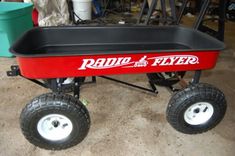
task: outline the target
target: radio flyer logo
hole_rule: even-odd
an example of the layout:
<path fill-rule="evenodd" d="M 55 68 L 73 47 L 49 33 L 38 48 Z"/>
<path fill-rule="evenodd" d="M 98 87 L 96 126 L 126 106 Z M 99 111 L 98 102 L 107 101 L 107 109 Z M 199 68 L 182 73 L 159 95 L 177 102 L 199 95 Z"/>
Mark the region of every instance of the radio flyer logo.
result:
<path fill-rule="evenodd" d="M 80 68 L 78 68 L 78 70 L 95 69 L 101 69 L 118 68 L 116 67 L 125 68 L 139 68 L 151 66 L 153 67 L 156 66 L 168 66 L 187 65 L 192 65 L 197 64 L 199 63 L 199 59 L 197 56 L 191 55 L 170 55 L 164 56 L 152 57 L 148 58 L 146 55 L 142 57 L 137 61 L 133 61 L 132 57 L 125 57 L 109 58 L 87 59 L 83 59 L 83 62 Z"/>

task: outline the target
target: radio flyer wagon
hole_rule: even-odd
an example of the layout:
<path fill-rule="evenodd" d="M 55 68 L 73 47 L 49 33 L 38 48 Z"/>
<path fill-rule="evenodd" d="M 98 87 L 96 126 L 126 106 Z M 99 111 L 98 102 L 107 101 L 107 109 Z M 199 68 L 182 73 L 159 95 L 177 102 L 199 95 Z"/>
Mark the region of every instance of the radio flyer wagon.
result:
<path fill-rule="evenodd" d="M 113 80 L 103 75 L 147 73 L 149 77 L 157 73 L 163 73 L 160 75 L 174 75 L 173 77 L 182 78 L 184 71 L 196 71 L 193 79 L 185 87 L 174 93 L 167 107 L 166 115 L 169 123 L 177 130 L 183 133 L 190 134 L 195 134 L 204 132 L 216 126 L 222 119 L 226 111 L 226 102 L 224 94 L 218 89 L 211 85 L 203 83 L 199 83 L 200 75 L 202 70 L 210 69 L 215 66 L 219 53 L 224 47 L 223 43 L 201 32 L 187 28 L 176 26 L 159 27 L 137 26 L 127 27 L 111 26 L 109 27 L 56 27 L 34 28 L 26 33 L 12 46 L 10 50 L 16 56 L 19 66 L 11 66 L 11 71 L 8 71 L 8 76 L 15 76 L 19 75 L 32 81 L 44 87 L 52 89 L 52 93 L 43 94 L 33 99 L 23 110 L 20 117 L 20 122 L 22 131 L 26 138 L 33 144 L 42 148 L 56 150 L 65 149 L 80 143 L 86 136 L 89 130 L 90 124 L 90 119 L 88 111 L 85 107 L 79 100 L 80 86 L 85 83 L 85 77 L 92 76 L 94 81 L 95 76 L 100 76 Z M 154 82 L 150 81 L 153 92 L 157 92 Z M 157 81 L 167 82 L 167 79 L 159 77 Z M 74 96 L 66 93 L 73 92 Z M 138 88 L 143 89 L 139 86 L 131 85 Z M 116 80 L 118 82 L 125 83 L 120 81 Z"/>

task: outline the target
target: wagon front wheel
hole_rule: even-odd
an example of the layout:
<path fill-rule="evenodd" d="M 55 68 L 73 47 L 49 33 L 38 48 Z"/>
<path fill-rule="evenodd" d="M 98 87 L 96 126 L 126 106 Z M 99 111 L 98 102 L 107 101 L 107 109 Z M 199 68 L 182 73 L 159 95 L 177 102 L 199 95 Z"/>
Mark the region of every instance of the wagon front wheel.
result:
<path fill-rule="evenodd" d="M 81 142 L 86 136 L 89 130 L 90 124 L 90 119 L 88 111 L 82 103 L 71 95 L 66 95 L 51 93 L 38 96 L 30 102 L 23 110 L 20 117 L 20 122 L 22 131 L 27 140 L 36 146 L 46 149 L 55 150 L 59 150 L 68 148 L 77 144 Z"/>
<path fill-rule="evenodd" d="M 187 88 L 175 94 L 171 99 L 168 106 L 167 111 L 167 118 L 168 122 L 172 125 L 172 127 L 181 132 L 187 134 L 193 134 L 202 133 L 211 129 L 215 127 L 223 118 L 226 111 L 226 102 L 224 94 L 218 89 L 212 86 L 212 85 L 200 83 L 200 84 L 191 85 Z"/>

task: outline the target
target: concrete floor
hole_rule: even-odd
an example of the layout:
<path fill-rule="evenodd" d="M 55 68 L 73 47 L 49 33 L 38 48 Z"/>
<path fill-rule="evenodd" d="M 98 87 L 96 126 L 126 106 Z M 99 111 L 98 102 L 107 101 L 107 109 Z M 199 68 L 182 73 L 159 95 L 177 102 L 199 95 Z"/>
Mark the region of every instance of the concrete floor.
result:
<path fill-rule="evenodd" d="M 167 89 L 159 87 L 159 95 L 154 95 L 129 88 L 103 79 L 98 79 L 98 84 L 87 85 L 82 88 L 82 98 L 89 102 L 88 108 L 90 112 L 92 122 L 90 132 L 84 141 L 80 144 L 67 150 L 61 151 L 47 151 L 38 148 L 29 143 L 23 136 L 19 127 L 18 120 L 22 107 L 34 97 L 49 91 L 19 77 L 15 78 L 8 78 L 5 73 L 9 68 L 11 64 L 15 64 L 15 59 L 0 58 L 0 156 L 61 156 L 65 155 L 74 156 L 72 155 L 91 156 L 101 155 L 108 156 L 114 155 L 127 156 L 143 156 L 141 155 L 151 156 L 155 155 L 168 156 L 176 155 L 183 156 L 234 156 L 235 154 L 235 92 L 235 61 L 234 54 L 235 48 L 234 44 L 235 38 L 235 23 L 227 23 L 226 36 L 226 43 L 228 47 L 221 55 L 217 65 L 215 69 L 203 72 L 202 81 L 215 85 L 225 93 L 228 103 L 228 107 L 226 115 L 224 119 L 217 127 L 206 133 L 198 135 L 184 135 L 174 130 L 167 122 L 165 118 L 165 110 L 171 94 Z M 146 79 L 144 75 L 122 76 L 116 77 L 141 85 L 146 85 Z M 192 73 L 188 73 L 187 78 L 190 78 Z"/>

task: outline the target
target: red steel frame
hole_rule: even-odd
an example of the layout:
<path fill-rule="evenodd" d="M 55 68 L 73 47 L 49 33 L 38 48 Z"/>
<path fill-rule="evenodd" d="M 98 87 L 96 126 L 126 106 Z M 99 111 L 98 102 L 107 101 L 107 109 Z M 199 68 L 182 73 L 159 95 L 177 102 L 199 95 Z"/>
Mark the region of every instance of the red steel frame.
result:
<path fill-rule="evenodd" d="M 115 54 L 93 55 L 69 56 L 59 56 L 25 57 L 18 56 L 17 58 L 19 65 L 21 73 L 24 77 L 32 79 L 64 78 L 69 77 L 97 76 L 103 75 L 126 74 L 148 73 L 157 72 L 189 71 L 210 69 L 214 67 L 217 61 L 219 51 L 214 50 L 210 51 L 205 51 L 183 52 L 153 52 L 126 54 Z"/>

